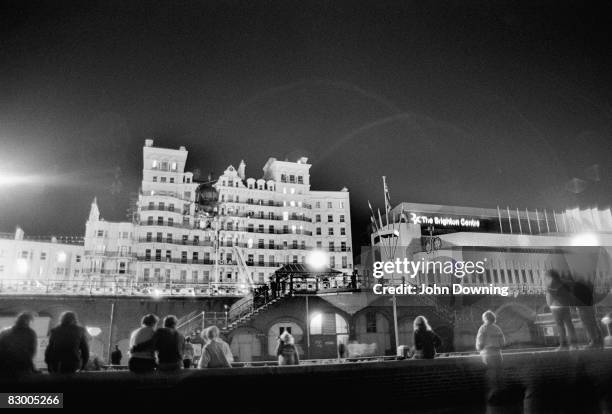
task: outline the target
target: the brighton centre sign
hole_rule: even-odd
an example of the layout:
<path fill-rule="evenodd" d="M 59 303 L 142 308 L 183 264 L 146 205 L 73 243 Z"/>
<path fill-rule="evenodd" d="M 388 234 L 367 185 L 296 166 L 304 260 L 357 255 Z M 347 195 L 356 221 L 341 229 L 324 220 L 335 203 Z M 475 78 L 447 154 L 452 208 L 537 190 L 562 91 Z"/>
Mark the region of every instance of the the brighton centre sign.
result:
<path fill-rule="evenodd" d="M 409 213 L 409 218 L 410 222 L 414 224 L 425 225 L 431 225 L 447 227 L 458 227 L 479 228 L 481 224 L 480 220 L 471 218 L 461 217 L 430 216 L 426 215 L 422 215 L 415 213 Z"/>

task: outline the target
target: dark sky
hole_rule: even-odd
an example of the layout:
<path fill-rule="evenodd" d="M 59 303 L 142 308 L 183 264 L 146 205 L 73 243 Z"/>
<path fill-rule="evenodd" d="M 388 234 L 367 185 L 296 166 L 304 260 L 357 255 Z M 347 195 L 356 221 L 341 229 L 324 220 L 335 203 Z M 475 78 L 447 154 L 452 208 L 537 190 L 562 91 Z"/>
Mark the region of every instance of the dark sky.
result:
<path fill-rule="evenodd" d="M 0 231 L 12 231 L 18 223 L 29 234 L 82 234 L 91 199 L 96 195 L 106 220 L 123 220 L 130 196 L 138 190 L 141 166 L 141 148 L 145 138 L 155 138 L 156 144 L 171 147 L 188 146 L 189 168 L 218 174 L 229 164 L 247 163 L 247 175 L 258 177 L 267 158 L 310 156 L 313 189 L 350 189 L 356 243 L 366 240 L 367 199 L 382 207 L 381 175 L 387 175 L 393 204 L 404 201 L 490 207 L 548 208 L 609 206 L 612 193 L 612 52 L 612 23 L 609 11 L 577 1 L 370 1 L 191 1 L 120 1 L 36 2 L 3 0 L 0 7 L 0 174 L 35 174 L 35 184 L 0 187 Z"/>

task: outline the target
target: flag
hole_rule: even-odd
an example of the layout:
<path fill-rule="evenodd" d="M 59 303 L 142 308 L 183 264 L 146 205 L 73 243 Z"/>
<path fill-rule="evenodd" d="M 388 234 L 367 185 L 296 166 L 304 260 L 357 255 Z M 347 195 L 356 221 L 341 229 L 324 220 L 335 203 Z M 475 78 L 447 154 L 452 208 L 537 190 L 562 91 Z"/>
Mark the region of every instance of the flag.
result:
<path fill-rule="evenodd" d="M 378 211 L 378 216 L 380 224 L 380 229 L 384 228 L 383 227 L 382 217 L 381 216 L 380 209 L 376 210 Z"/>

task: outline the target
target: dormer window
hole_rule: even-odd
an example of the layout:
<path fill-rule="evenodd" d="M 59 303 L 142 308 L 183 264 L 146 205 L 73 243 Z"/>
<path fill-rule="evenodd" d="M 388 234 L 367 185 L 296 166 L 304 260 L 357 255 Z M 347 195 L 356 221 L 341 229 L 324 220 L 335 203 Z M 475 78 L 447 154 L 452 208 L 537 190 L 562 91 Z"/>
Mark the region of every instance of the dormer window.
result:
<path fill-rule="evenodd" d="M 168 162 L 165 161 L 161 163 L 161 169 L 165 171 L 166 170 L 168 170 Z"/>
<path fill-rule="evenodd" d="M 291 183 L 295 183 L 295 175 L 290 175 L 289 178 L 289 182 Z"/>
<path fill-rule="evenodd" d="M 153 160 L 152 163 L 152 167 L 153 169 L 157 169 L 158 167 L 158 162 L 157 160 Z"/>
<path fill-rule="evenodd" d="M 298 176 L 297 179 L 298 184 L 302 184 L 304 183 L 303 176 Z"/>
<path fill-rule="evenodd" d="M 281 181 L 282 183 L 286 183 L 287 181 L 287 179 L 286 174 L 281 174 Z"/>
<path fill-rule="evenodd" d="M 177 169 L 177 164 L 176 162 L 172 162 L 171 165 L 171 169 L 172 171 L 176 171 Z"/>

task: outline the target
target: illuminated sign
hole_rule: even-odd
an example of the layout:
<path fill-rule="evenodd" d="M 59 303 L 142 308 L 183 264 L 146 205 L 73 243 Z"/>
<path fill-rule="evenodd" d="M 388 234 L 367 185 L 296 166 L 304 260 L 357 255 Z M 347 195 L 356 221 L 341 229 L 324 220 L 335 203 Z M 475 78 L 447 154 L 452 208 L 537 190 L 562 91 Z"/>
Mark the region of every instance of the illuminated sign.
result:
<path fill-rule="evenodd" d="M 462 217 L 456 218 L 452 217 L 430 216 L 422 215 L 418 215 L 415 213 L 409 213 L 409 218 L 411 223 L 420 225 L 424 224 L 429 225 L 434 225 L 448 227 L 461 227 L 480 228 L 480 220 L 476 219 Z"/>

